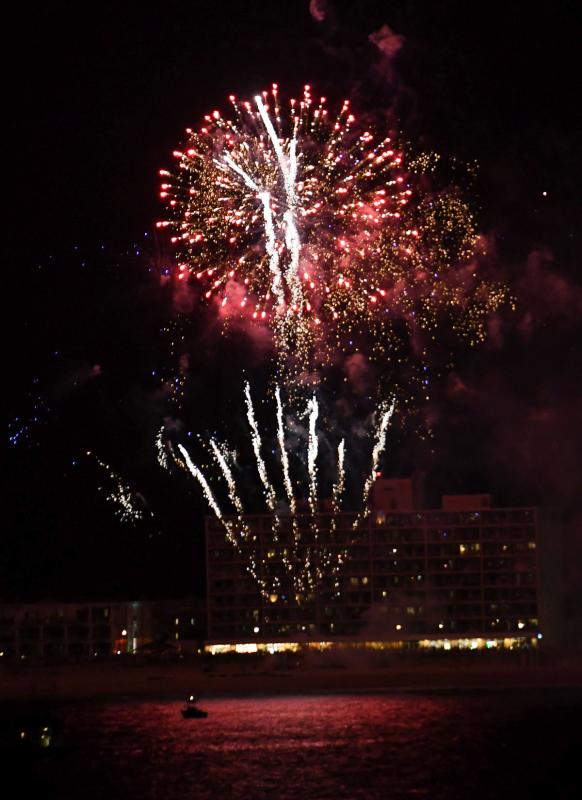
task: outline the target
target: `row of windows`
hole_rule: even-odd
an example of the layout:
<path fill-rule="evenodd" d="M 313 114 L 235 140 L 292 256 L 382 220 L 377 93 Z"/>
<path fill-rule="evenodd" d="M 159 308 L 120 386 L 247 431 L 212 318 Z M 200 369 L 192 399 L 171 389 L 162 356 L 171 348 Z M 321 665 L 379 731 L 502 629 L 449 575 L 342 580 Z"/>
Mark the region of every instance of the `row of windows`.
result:
<path fill-rule="evenodd" d="M 85 626 L 72 625 L 59 627 L 38 625 L 34 626 L 29 625 L 20 627 L 9 628 L 5 627 L 0 627 L 0 638 L 18 638 L 22 640 L 27 640 L 36 641 L 42 639 L 48 640 L 52 639 L 57 640 L 82 640 L 86 641 L 90 639 L 96 640 L 101 639 L 106 639 L 110 640 L 114 638 L 113 630 L 108 626 L 95 626 L 91 629 Z"/>
<path fill-rule="evenodd" d="M 319 625 L 307 622 L 282 622 L 262 623 L 258 625 L 241 625 L 225 622 L 213 625 L 210 632 L 210 638 L 217 639 L 249 638 L 275 640 L 279 637 L 289 638 L 295 635 L 312 637 L 316 635 L 328 634 L 334 636 L 353 636 L 365 631 L 369 636 L 397 638 L 406 636 L 460 634 L 470 634 L 476 636 L 484 636 L 495 634 L 517 633 L 521 635 L 537 630 L 537 620 L 524 620 L 499 618 L 493 619 L 472 618 L 474 619 L 448 620 L 440 622 L 417 619 L 395 622 L 391 620 L 386 625 L 372 624 L 366 619 L 322 621 Z"/>
<path fill-rule="evenodd" d="M 348 531 L 331 534 L 321 531 L 316 542 L 324 547 L 348 547 L 351 557 L 357 557 L 358 553 L 368 553 L 371 547 L 373 552 L 381 553 L 384 548 L 391 546 L 409 547 L 423 553 L 426 546 L 430 551 L 439 552 L 438 547 L 448 546 L 450 551 L 479 551 L 481 543 L 487 552 L 501 548 L 512 550 L 535 549 L 535 530 L 530 526 L 513 526 L 508 528 L 442 529 L 412 529 L 404 531 L 388 531 L 354 538 L 353 532 Z M 252 540 L 240 543 L 240 550 L 247 555 L 272 552 L 275 558 L 280 550 L 293 544 L 293 534 L 287 535 L 279 532 L 279 546 L 273 546 L 272 530 L 261 537 L 257 535 Z M 237 557 L 237 550 L 225 540 L 224 535 L 215 535 L 209 541 L 208 554 L 211 561 L 231 560 Z M 312 546 L 315 541 L 311 529 L 301 532 L 300 546 Z"/>
<path fill-rule="evenodd" d="M 488 509 L 481 511 L 444 511 L 440 510 L 394 513 L 374 512 L 370 514 L 366 524 L 370 528 L 388 528 L 401 527 L 405 528 L 426 527 L 443 527 L 476 526 L 491 527 L 532 525 L 535 521 L 535 509 Z M 330 513 L 318 513 L 315 518 L 319 527 L 329 529 L 333 519 L 337 530 L 352 530 L 357 515 L 349 513 L 334 515 Z M 246 527 L 253 532 L 272 532 L 273 516 L 266 514 L 261 515 L 245 515 Z M 224 530 L 221 522 L 213 517 L 207 517 L 207 532 L 223 534 Z M 282 533 L 292 530 L 292 519 L 290 515 L 280 515 L 279 520 L 279 529 Z M 299 514 L 295 517 L 301 529 L 309 530 L 313 517 L 309 514 Z M 232 522 L 236 524 L 236 517 L 231 517 Z"/>
<path fill-rule="evenodd" d="M 81 607 L 46 609 L 40 608 L 16 609 L 9 607 L 0 608 L 0 623 L 22 624 L 27 623 L 61 624 L 73 622 L 86 623 L 90 621 L 97 623 L 109 620 L 111 615 L 111 607 Z"/>

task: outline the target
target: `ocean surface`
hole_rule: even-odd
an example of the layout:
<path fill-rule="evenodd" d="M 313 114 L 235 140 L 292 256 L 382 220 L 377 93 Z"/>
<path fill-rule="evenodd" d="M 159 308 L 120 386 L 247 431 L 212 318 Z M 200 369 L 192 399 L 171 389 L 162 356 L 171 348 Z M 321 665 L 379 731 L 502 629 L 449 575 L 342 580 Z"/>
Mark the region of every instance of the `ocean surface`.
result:
<path fill-rule="evenodd" d="M 183 800 L 187 798 L 232 798 L 236 800 L 323 800 L 329 798 L 422 798 L 454 800 L 485 798 L 573 798 L 581 796 L 579 771 L 582 760 L 582 690 L 527 690 L 480 692 L 270 696 L 220 699 L 202 698 L 199 704 L 210 713 L 206 720 L 184 720 L 179 713 L 180 702 L 113 701 L 109 703 L 69 705 L 56 710 L 64 725 L 62 748 L 23 760 L 3 758 L 3 781 L 16 777 L 18 784 L 9 796 L 127 800 Z"/>

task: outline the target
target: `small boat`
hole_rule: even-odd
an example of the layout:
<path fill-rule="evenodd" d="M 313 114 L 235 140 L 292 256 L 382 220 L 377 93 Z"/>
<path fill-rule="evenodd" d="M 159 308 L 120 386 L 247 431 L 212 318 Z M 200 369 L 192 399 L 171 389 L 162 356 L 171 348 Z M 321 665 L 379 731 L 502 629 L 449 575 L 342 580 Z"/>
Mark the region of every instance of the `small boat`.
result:
<path fill-rule="evenodd" d="M 197 707 L 192 705 L 188 705 L 181 709 L 181 713 L 183 718 L 208 718 L 208 712 Z"/>
<path fill-rule="evenodd" d="M 201 709 L 197 707 L 197 701 L 194 695 L 190 695 L 185 705 L 181 710 L 182 718 L 208 718 L 208 712 Z"/>

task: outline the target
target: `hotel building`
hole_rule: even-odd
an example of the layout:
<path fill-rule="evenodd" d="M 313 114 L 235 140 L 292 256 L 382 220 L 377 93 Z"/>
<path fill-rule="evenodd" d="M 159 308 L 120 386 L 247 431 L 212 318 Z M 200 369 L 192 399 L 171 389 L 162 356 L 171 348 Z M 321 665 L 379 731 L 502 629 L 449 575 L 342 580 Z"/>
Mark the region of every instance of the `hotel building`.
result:
<path fill-rule="evenodd" d="M 270 515 L 250 515 L 245 518 L 261 557 L 257 561 L 268 565 L 269 574 L 280 574 L 281 589 L 264 598 L 245 568 L 248 559 L 225 540 L 221 523 L 210 517 L 206 519 L 208 650 L 212 652 L 278 651 L 297 647 L 366 646 L 377 648 L 511 648 L 537 645 L 553 612 L 540 593 L 540 537 L 546 524 L 537 508 L 492 508 L 490 495 L 443 496 L 440 509 L 420 510 L 415 507 L 411 480 L 378 480 L 374 486 L 370 513 L 355 537 L 351 528 L 356 515 L 345 512 L 337 517 L 336 532 L 330 532 L 331 513 L 318 513 L 319 541 L 331 550 L 341 547 L 348 555 L 336 578 L 324 577 L 315 594 L 297 603 L 272 538 Z M 311 517 L 298 514 L 302 547 L 312 544 Z M 282 544 L 291 534 L 289 520 L 283 523 L 279 537 Z M 555 548 L 547 566 L 557 563 Z"/>

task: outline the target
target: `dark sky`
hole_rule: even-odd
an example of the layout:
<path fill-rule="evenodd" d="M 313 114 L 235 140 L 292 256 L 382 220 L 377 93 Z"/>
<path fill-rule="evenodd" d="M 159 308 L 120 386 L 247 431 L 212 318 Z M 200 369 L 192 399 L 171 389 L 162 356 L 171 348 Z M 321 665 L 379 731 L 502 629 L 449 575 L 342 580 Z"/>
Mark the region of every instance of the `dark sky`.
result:
<path fill-rule="evenodd" d="M 169 256 L 164 243 L 154 240 L 153 224 L 158 214 L 157 175 L 187 127 L 231 93 L 250 95 L 276 81 L 294 93 L 307 81 L 332 98 L 350 96 L 355 104 L 395 117 L 409 141 L 480 165 L 474 196 L 481 228 L 494 243 L 500 277 L 511 286 L 519 301 L 516 314 L 493 329 L 486 345 L 464 356 L 437 392 L 433 453 L 417 456 L 428 471 L 433 500 L 440 491 L 491 491 L 502 502 L 558 504 L 574 519 L 580 508 L 580 346 L 582 299 L 580 228 L 579 27 L 576 2 L 371 2 L 330 2 L 301 0 L 241 2 L 195 2 L 81 4 L 57 3 L 23 6 L 8 29 L 11 46 L 5 71 L 11 85 L 4 100 L 9 138 L 5 154 L 5 193 L 10 205 L 4 228 L 5 316 L 11 320 L 6 367 L 10 433 L 25 427 L 18 444 L 9 448 L 6 513 L 8 532 L 2 539 L 0 575 L 5 596 L 184 593 L 199 589 L 203 569 L 198 536 L 202 504 L 196 492 L 154 470 L 152 440 L 165 412 L 159 381 L 175 367 L 163 329 L 172 315 L 168 294 L 159 286 L 159 268 Z M 185 424 L 195 432 L 209 406 L 219 407 L 226 394 L 239 391 L 240 374 L 230 380 L 223 367 L 228 352 L 195 317 L 187 340 L 191 354 Z M 157 520 L 131 529 L 118 523 L 97 487 L 104 479 L 82 454 L 91 448 L 145 494 Z M 388 64 L 368 39 L 385 25 L 404 38 L 400 52 Z M 418 451 L 413 447 L 386 466 L 398 475 L 409 471 Z"/>

